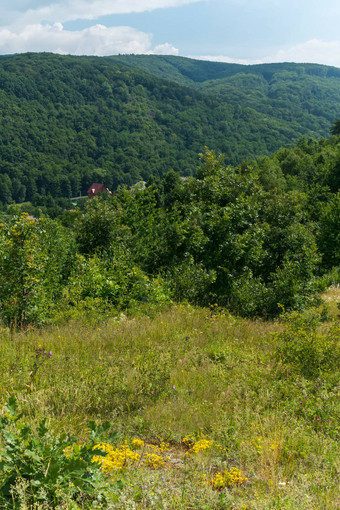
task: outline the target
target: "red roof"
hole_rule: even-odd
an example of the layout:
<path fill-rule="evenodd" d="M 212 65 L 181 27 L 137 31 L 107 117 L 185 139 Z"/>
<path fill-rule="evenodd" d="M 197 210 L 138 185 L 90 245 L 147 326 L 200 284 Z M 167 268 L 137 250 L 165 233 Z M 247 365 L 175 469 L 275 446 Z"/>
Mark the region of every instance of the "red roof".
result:
<path fill-rule="evenodd" d="M 99 193 L 106 191 L 108 191 L 108 190 L 103 184 L 99 183 L 93 183 L 88 190 L 87 193 L 88 196 L 92 196 L 92 197 L 98 194 Z"/>

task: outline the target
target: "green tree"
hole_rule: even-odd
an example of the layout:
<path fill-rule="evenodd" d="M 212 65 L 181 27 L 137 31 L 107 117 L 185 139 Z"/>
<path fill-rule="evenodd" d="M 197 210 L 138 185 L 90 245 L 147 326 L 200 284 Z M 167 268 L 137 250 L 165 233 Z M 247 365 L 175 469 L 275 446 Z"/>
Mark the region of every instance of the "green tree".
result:
<path fill-rule="evenodd" d="M 2 319 L 6 324 L 24 326 L 30 323 L 43 323 L 50 317 L 61 293 L 62 287 L 72 266 L 73 254 L 73 246 L 71 234 L 54 221 L 42 218 L 37 220 L 24 213 L 14 216 L 8 223 L 1 223 L 0 234 L 0 314 Z"/>
<path fill-rule="evenodd" d="M 320 229 L 318 239 L 318 243 L 322 256 L 322 263 L 325 268 L 329 269 L 334 266 L 340 266 L 340 192 L 332 198 L 332 199 L 329 203 L 325 204 L 322 210 L 322 214 L 320 220 Z"/>
<path fill-rule="evenodd" d="M 110 248 L 116 241 L 119 245 L 128 234 L 128 229 L 121 226 L 122 207 L 117 206 L 116 200 L 105 194 L 100 194 L 87 202 L 76 224 L 76 240 L 81 253 L 88 254 L 102 253 Z"/>
<path fill-rule="evenodd" d="M 330 130 L 331 134 L 335 136 L 339 136 L 340 134 L 340 117 L 333 122 L 333 123 Z"/>
<path fill-rule="evenodd" d="M 280 312 L 279 305 L 283 305 L 286 309 L 302 308 L 306 303 L 315 290 L 312 284 L 314 274 L 319 262 L 319 258 L 312 224 L 309 221 L 306 211 L 306 205 L 307 197 L 303 194 L 295 192 L 283 194 L 274 193 L 268 197 L 264 205 L 263 220 L 267 225 L 266 234 L 263 240 L 263 247 L 265 254 L 259 273 L 266 285 L 266 292 L 263 306 L 269 316 L 273 316 Z"/>

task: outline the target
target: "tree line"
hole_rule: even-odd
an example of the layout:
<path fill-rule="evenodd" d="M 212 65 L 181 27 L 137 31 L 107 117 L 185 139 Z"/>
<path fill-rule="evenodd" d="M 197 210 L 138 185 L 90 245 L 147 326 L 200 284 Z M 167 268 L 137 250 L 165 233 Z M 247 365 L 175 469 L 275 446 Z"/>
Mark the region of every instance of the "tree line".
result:
<path fill-rule="evenodd" d="M 43 323 L 83 311 L 125 310 L 132 307 L 181 301 L 202 305 L 217 304 L 243 316 L 273 318 L 283 310 L 300 309 L 317 301 L 317 292 L 340 280 L 340 196 L 337 186 L 339 154 L 339 137 L 333 136 L 327 141 L 301 140 L 294 149 L 281 149 L 271 157 L 235 166 L 225 164 L 224 158 L 207 149 L 201 154 L 195 177 L 183 179 L 175 171 L 169 171 L 160 178 L 150 177 L 144 189 L 122 186 L 112 196 L 106 193 L 87 201 L 79 209 L 65 210 L 56 219 L 30 216 L 13 205 L 4 216 L 0 229 L 0 312 L 2 321 L 7 324 Z"/>

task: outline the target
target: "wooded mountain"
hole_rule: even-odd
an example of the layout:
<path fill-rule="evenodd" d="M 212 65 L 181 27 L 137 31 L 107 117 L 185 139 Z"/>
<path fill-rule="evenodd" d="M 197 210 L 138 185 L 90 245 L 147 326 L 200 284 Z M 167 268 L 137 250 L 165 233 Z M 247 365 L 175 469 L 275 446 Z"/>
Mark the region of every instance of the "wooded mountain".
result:
<path fill-rule="evenodd" d="M 92 182 L 102 182 L 112 190 L 122 183 L 130 185 L 141 178 L 147 180 L 151 175 L 160 176 L 172 169 L 183 175 L 193 175 L 197 166 L 197 155 L 206 146 L 226 154 L 226 163 L 237 164 L 246 158 L 269 154 L 283 146 L 291 146 L 302 136 L 318 137 L 328 135 L 331 123 L 340 115 L 340 69 L 313 64 L 269 64 L 250 66 L 199 61 L 179 57 L 147 56 L 82 57 L 29 53 L 20 55 L 4 56 L 0 59 L 0 201 L 4 204 L 29 200 L 40 203 L 60 197 L 70 197 L 84 193 Z"/>

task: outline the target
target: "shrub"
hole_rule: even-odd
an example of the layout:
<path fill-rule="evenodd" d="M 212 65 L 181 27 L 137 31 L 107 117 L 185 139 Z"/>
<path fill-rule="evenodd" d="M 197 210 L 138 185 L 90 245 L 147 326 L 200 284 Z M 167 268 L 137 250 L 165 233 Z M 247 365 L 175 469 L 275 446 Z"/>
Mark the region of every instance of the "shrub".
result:
<path fill-rule="evenodd" d="M 330 269 L 333 266 L 340 266 L 340 192 L 332 198 L 323 208 L 323 209 L 320 221 L 320 230 L 318 239 L 318 243 L 322 256 L 323 265 L 326 269 Z"/>
<path fill-rule="evenodd" d="M 149 302 L 163 302 L 168 300 L 168 295 L 161 278 L 151 279 L 137 266 L 133 262 L 128 254 L 120 253 L 117 252 L 114 258 L 101 258 L 97 255 L 87 258 L 82 255 L 77 255 L 75 266 L 70 278 L 68 286 L 65 292 L 65 298 L 67 302 L 77 307 L 81 306 L 85 303 L 89 303 L 94 300 L 95 306 L 101 303 L 105 306 L 105 303 L 118 308 L 125 308 L 130 306 L 134 303 Z"/>
<path fill-rule="evenodd" d="M 56 222 L 49 219 L 42 218 L 37 220 L 24 213 L 14 216 L 8 223 L 0 224 L 0 315 L 5 324 L 23 326 L 34 323 L 39 324 L 46 322 L 51 316 L 54 307 L 62 292 L 63 283 L 67 278 L 73 262 L 74 248 L 71 234 Z"/>
<path fill-rule="evenodd" d="M 265 315 L 266 313 L 266 303 L 265 299 L 267 294 L 267 290 L 260 278 L 254 278 L 250 270 L 248 274 L 236 280 L 233 284 L 230 300 L 230 306 L 233 311 L 245 317 L 251 317 Z"/>
<path fill-rule="evenodd" d="M 185 260 L 169 271 L 168 275 L 175 298 L 179 300 L 187 300 L 194 303 L 202 303 L 207 300 L 211 284 L 216 280 L 215 271 L 206 269 L 202 263 L 195 263 L 192 256 L 188 256 Z"/>
<path fill-rule="evenodd" d="M 294 371 L 302 375 L 307 378 L 315 378 L 326 372 L 336 370 L 339 365 L 340 359 L 340 326 L 338 322 L 334 321 L 330 326 L 320 330 L 321 317 L 313 311 L 303 315 L 293 311 L 293 313 L 285 316 L 287 323 L 286 329 L 277 336 L 280 343 L 277 352 L 278 357 L 282 363 L 288 366 Z"/>
<path fill-rule="evenodd" d="M 93 449 L 103 431 L 108 429 L 108 424 L 98 429 L 94 423 L 90 424 L 92 431 L 89 439 L 86 444 L 79 444 L 76 438 L 64 434 L 57 438 L 53 438 L 47 429 L 45 419 L 40 423 L 36 434 L 25 423 L 21 423 L 22 414 L 18 410 L 15 398 L 11 397 L 5 409 L 5 415 L 0 418 L 0 502 L 1 508 L 16 508 L 16 488 L 24 487 L 26 503 L 31 504 L 44 503 L 55 508 L 60 501 L 58 493 L 67 492 L 73 501 L 77 500 L 89 502 L 97 496 L 104 482 L 104 477 L 97 463 L 93 463 Z M 106 455 L 100 450 L 96 450 L 96 455 Z"/>

